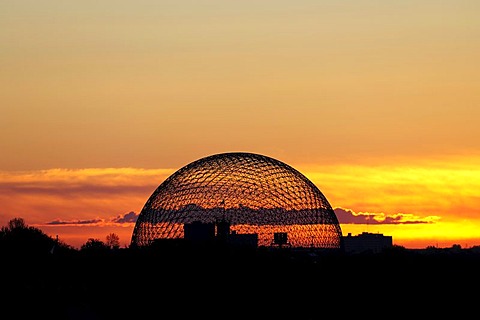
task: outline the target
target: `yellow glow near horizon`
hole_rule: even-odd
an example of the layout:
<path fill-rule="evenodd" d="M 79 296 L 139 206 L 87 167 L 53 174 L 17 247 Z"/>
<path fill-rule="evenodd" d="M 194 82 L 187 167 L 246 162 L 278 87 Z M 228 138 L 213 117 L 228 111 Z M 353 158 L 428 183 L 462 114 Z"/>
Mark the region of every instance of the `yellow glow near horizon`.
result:
<path fill-rule="evenodd" d="M 463 247 L 480 245 L 480 234 L 478 231 L 480 227 L 480 223 L 466 220 L 462 220 L 458 222 L 439 222 L 435 224 L 415 224 L 393 225 L 364 225 L 342 224 L 341 226 L 343 235 L 351 234 L 356 235 L 364 232 L 379 233 L 393 237 L 393 244 L 404 246 L 410 248 L 424 248 L 428 246 L 449 247 L 455 244 L 459 244 Z"/>
<path fill-rule="evenodd" d="M 306 176 L 314 182 L 327 197 L 332 205 L 350 208 L 355 208 L 355 212 L 384 212 L 391 215 L 397 213 L 412 214 L 421 216 L 438 215 L 444 220 L 456 221 L 460 217 L 475 220 L 479 219 L 480 198 L 477 191 L 480 187 L 480 168 L 473 163 L 480 161 L 480 157 L 471 157 L 463 159 L 457 159 L 446 161 L 434 161 L 402 164 L 368 165 L 338 165 L 311 167 L 304 168 Z"/>
<path fill-rule="evenodd" d="M 480 163 L 480 156 L 439 160 L 432 159 L 416 163 L 395 161 L 388 164 L 371 166 L 366 164 L 313 166 L 293 165 L 316 185 L 325 196 L 333 208 L 341 207 L 359 214 L 371 214 L 379 222 L 388 217 L 400 219 L 398 224 L 341 224 L 343 235 L 349 232 L 356 234 L 366 231 L 382 233 L 393 236 L 394 242 L 411 246 L 440 243 L 449 244 L 458 242 L 474 244 L 479 237 L 480 223 L 479 219 L 480 197 L 476 194 L 480 187 L 480 170 L 474 163 Z M 36 171 L 0 172 L 2 194 L 0 194 L 3 210 L 0 217 L 4 225 L 10 218 L 26 216 L 28 223 L 41 225 L 54 220 L 72 221 L 67 230 L 92 231 L 84 226 L 75 226 L 75 220 L 99 219 L 98 227 L 114 228 L 116 224 L 111 222 L 111 218 L 134 211 L 138 214 L 153 190 L 177 169 L 97 168 L 71 170 L 57 169 Z M 51 225 L 44 228 L 59 230 L 67 226 Z M 130 223 L 127 228 L 134 229 Z M 408 224 L 412 221 L 423 222 Z"/>
<path fill-rule="evenodd" d="M 479 156 L 446 158 L 442 160 L 433 159 L 403 162 L 399 161 L 378 165 L 354 165 L 304 166 L 305 175 L 315 183 L 327 198 L 332 206 L 349 208 L 358 213 L 371 213 L 377 216 L 391 216 L 402 215 L 408 220 L 398 224 L 342 224 L 342 232 L 356 234 L 363 232 L 378 232 L 393 236 L 394 242 L 412 247 L 441 244 L 449 246 L 456 243 L 480 244 L 480 198 L 477 193 L 480 188 L 480 169 L 477 164 L 480 160 Z M 405 223 L 409 220 L 420 221 L 431 223 Z"/>

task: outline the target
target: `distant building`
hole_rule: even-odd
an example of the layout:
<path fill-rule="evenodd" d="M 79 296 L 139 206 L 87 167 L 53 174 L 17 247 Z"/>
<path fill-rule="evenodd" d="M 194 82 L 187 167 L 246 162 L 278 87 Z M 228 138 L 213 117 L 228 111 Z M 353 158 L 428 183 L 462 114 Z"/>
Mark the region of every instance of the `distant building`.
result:
<path fill-rule="evenodd" d="M 214 240 L 215 236 L 215 223 L 205 223 L 198 221 L 193 222 L 184 224 L 184 239 L 190 241 L 198 243 L 199 242 L 210 242 Z"/>
<path fill-rule="evenodd" d="M 214 223 L 205 223 L 200 221 L 196 221 L 184 224 L 184 239 L 192 243 L 208 243 L 212 244 L 215 240 L 218 243 L 228 244 L 232 246 L 256 248 L 258 245 L 258 234 L 254 233 L 239 233 L 230 230 L 230 223 L 224 220 Z"/>
<path fill-rule="evenodd" d="M 378 253 L 385 249 L 393 246 L 392 236 L 384 236 L 383 234 L 363 232 L 355 237 L 350 233 L 346 236 L 342 237 L 344 249 L 345 253 L 354 253 L 369 252 Z"/>
<path fill-rule="evenodd" d="M 290 246 L 290 244 L 288 241 L 288 236 L 287 232 L 275 232 L 274 235 L 274 239 L 272 244 L 280 247 L 285 246 Z"/>
<path fill-rule="evenodd" d="M 253 248 L 257 248 L 258 246 L 258 234 L 254 233 L 238 233 L 234 231 L 233 231 L 229 234 L 228 239 L 228 244 L 236 247 Z"/>

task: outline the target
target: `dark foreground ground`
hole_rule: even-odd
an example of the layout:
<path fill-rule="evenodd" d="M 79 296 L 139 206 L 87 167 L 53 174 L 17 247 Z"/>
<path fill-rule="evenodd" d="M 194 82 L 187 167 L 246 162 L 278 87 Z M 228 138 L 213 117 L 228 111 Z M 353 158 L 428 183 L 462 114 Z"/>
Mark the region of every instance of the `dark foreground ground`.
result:
<path fill-rule="evenodd" d="M 409 250 L 391 250 L 380 253 L 346 254 L 335 252 L 318 252 L 307 249 L 298 251 L 288 248 L 245 250 L 190 248 L 156 248 L 152 249 L 121 249 L 95 252 L 59 253 L 38 256 L 10 253 L 2 258 L 2 319 L 262 319 L 324 319 L 332 317 L 407 318 L 429 318 L 452 316 L 456 319 L 463 319 L 477 313 L 479 300 L 480 254 L 464 250 L 457 252 L 420 252 Z"/>

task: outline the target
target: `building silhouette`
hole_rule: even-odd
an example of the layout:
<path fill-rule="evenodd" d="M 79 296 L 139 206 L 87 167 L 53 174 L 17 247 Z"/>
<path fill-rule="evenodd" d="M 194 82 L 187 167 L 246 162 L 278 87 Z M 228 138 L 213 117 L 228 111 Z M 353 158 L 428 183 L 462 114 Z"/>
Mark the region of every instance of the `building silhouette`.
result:
<path fill-rule="evenodd" d="M 258 234 L 252 233 L 238 233 L 234 230 L 230 231 L 230 225 L 227 221 L 223 220 L 216 223 L 204 223 L 200 221 L 196 221 L 184 224 L 184 240 L 195 245 L 202 244 L 213 245 L 217 244 L 224 245 L 228 245 L 234 247 L 246 247 L 254 249 L 258 248 Z"/>
<path fill-rule="evenodd" d="M 392 236 L 385 236 L 382 234 L 376 233 L 362 232 L 361 234 L 354 236 L 349 232 L 347 236 L 343 236 L 342 239 L 345 253 L 359 253 L 366 252 L 379 253 L 385 249 L 393 246 L 393 241 Z"/>

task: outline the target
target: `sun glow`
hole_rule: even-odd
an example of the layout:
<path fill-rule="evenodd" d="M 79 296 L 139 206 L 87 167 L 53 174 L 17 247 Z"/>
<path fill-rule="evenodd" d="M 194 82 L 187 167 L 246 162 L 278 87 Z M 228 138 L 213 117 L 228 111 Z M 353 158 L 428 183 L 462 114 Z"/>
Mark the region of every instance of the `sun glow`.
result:
<path fill-rule="evenodd" d="M 415 247 L 422 247 L 426 245 L 450 245 L 457 242 L 473 245 L 480 243 L 480 198 L 477 193 L 480 188 L 480 170 L 476 164 L 480 162 L 480 156 L 416 161 L 386 161 L 382 164 L 330 165 L 317 166 L 293 165 L 319 188 L 333 207 L 348 211 L 356 221 L 340 221 L 343 234 L 356 234 L 367 231 L 392 235 L 394 243 Z M 41 226 L 53 234 L 64 234 L 77 243 L 85 242 L 88 233 L 96 234 L 92 228 L 118 228 L 124 237 L 133 229 L 133 222 L 117 223 L 115 218 L 133 211 L 139 213 L 149 196 L 175 169 L 111 168 L 86 168 L 82 169 L 56 169 L 33 171 L 0 172 L 0 199 L 2 206 L 0 217 L 3 226 L 13 217 L 27 217 L 26 222 L 31 225 Z M 368 216 L 372 218 L 368 221 L 357 220 Z"/>
<path fill-rule="evenodd" d="M 399 162 L 376 165 L 337 165 L 312 167 L 304 166 L 305 175 L 322 189 L 334 208 L 339 206 L 363 213 L 370 213 L 378 217 L 391 217 L 395 224 L 374 223 L 370 224 L 342 224 L 343 234 L 350 232 L 354 234 L 369 230 L 373 230 L 393 236 L 394 242 L 411 246 L 416 242 L 418 246 L 424 246 L 426 242 L 432 245 L 439 242 L 451 244 L 457 241 L 467 241 L 471 243 L 480 237 L 480 198 L 477 193 L 480 188 L 480 169 L 476 163 L 480 163 L 480 157 L 461 157 L 439 160 Z M 396 215 L 402 215 L 401 220 L 395 219 Z M 425 223 L 411 223 L 411 221 L 422 221 Z"/>

